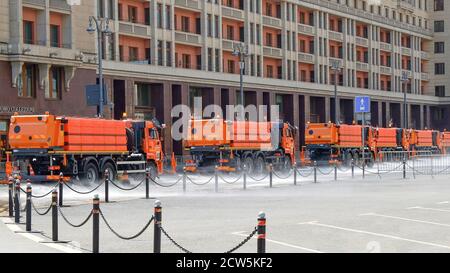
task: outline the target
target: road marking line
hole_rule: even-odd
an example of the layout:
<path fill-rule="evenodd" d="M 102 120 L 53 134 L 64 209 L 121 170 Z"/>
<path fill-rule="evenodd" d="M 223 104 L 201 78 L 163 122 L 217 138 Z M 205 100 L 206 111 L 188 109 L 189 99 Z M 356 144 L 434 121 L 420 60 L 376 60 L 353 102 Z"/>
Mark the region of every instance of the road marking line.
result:
<path fill-rule="evenodd" d="M 421 220 L 408 218 L 393 216 L 380 214 L 374 213 L 368 213 L 364 214 L 360 214 L 360 216 L 373 216 L 387 218 L 401 220 L 413 222 L 428 224 L 446 227 L 450 227 L 450 224 L 447 224 L 435 222 Z"/>
<path fill-rule="evenodd" d="M 436 203 L 437 204 L 449 204 L 450 202 L 448 201 L 444 201 Z"/>
<path fill-rule="evenodd" d="M 405 238 L 397 236 L 373 232 L 355 229 L 336 226 L 332 225 L 317 223 L 311 223 L 310 225 L 320 226 L 335 229 L 352 232 L 371 235 L 374 236 L 387 238 L 397 240 L 409 242 L 419 244 L 425 245 L 442 248 L 449 249 L 450 249 L 450 246 L 432 243 L 423 241 Z"/>
<path fill-rule="evenodd" d="M 59 244 L 51 243 L 49 243 L 44 245 L 55 249 L 62 252 L 71 253 L 81 253 L 83 252 L 79 250 L 71 247 L 63 246 Z M 19 231 L 24 231 L 17 225 L 13 224 L 13 223 L 12 219 L 4 218 L 6 219 L 2 219 L 3 223 L 7 224 L 9 225 L 6 225 L 10 230 L 14 232 Z M 20 235 L 39 244 L 41 244 L 42 238 L 39 237 L 35 235 L 28 233 L 17 233 L 15 234 Z"/>
<path fill-rule="evenodd" d="M 446 209 L 433 208 L 421 207 L 412 207 L 408 209 L 413 209 L 428 210 L 434 211 L 445 212 L 450 212 L 450 210 Z"/>
<path fill-rule="evenodd" d="M 292 248 L 299 249 L 314 253 L 324 253 L 321 251 L 304 247 L 287 243 L 282 242 L 269 239 L 266 238 L 266 241 L 269 242 L 280 245 Z M 234 232 L 233 235 L 235 235 L 243 237 L 247 237 L 249 235 L 243 234 L 241 234 L 245 232 Z M 254 236 L 253 235 L 253 239 L 255 239 L 258 237 Z"/>

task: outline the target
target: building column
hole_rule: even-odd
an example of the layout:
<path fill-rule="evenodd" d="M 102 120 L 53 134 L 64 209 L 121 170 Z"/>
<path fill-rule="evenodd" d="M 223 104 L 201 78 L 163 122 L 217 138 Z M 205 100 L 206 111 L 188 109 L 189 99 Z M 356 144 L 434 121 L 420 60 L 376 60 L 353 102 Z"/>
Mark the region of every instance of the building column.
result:
<path fill-rule="evenodd" d="M 329 122 L 331 119 L 331 109 L 330 105 L 331 99 L 330 97 L 325 97 L 325 104 L 324 102 L 325 110 L 325 122 Z"/>
<path fill-rule="evenodd" d="M 405 120 L 404 111 L 404 103 L 399 103 L 400 107 L 400 117 L 401 121 L 400 123 L 402 128 L 404 128 L 406 125 L 404 121 Z"/>
<path fill-rule="evenodd" d="M 377 126 L 381 127 L 385 127 L 385 125 L 383 123 L 383 115 L 382 110 L 383 112 L 382 108 L 383 109 L 382 107 L 383 103 L 382 101 L 378 101 L 377 103 L 378 111 L 378 124 Z"/>
<path fill-rule="evenodd" d="M 385 111 L 386 119 L 386 127 L 388 127 L 392 118 L 391 119 L 390 106 L 390 102 L 385 102 L 386 108 L 386 113 Z"/>
<path fill-rule="evenodd" d="M 407 117 L 408 127 L 411 128 L 412 128 L 412 106 L 411 104 L 407 104 Z"/>
<path fill-rule="evenodd" d="M 424 105 L 420 105 L 420 129 L 424 129 L 425 125 L 425 115 L 424 110 L 425 106 Z"/>
<path fill-rule="evenodd" d="M 172 123 L 171 111 L 173 106 L 172 103 L 172 85 L 168 82 L 164 82 L 163 85 L 163 97 L 164 103 L 163 101 L 164 109 L 164 123 L 166 126 L 164 137 L 164 151 L 168 157 L 172 155 L 173 149 L 173 142 L 171 137 Z"/>
<path fill-rule="evenodd" d="M 311 112 L 311 108 L 310 95 L 306 95 L 305 93 L 304 98 L 304 107 L 305 119 L 305 123 L 306 123 L 310 122 Z"/>
<path fill-rule="evenodd" d="M 425 127 L 430 128 L 431 128 L 431 107 L 428 105 L 424 106 L 426 107 L 426 120 L 425 118 L 426 122 Z"/>
<path fill-rule="evenodd" d="M 213 103 L 218 106 L 220 107 L 221 105 L 221 87 L 214 87 L 213 92 Z"/>

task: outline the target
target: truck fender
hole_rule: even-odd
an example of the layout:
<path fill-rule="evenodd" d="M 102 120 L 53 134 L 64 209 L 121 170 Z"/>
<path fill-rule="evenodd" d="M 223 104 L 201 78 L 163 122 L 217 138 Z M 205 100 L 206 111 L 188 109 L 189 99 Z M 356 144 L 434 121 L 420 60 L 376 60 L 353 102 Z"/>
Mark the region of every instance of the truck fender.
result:
<path fill-rule="evenodd" d="M 112 157 L 107 156 L 109 157 L 105 157 L 101 158 L 98 165 L 99 165 L 99 171 L 102 172 L 103 168 L 106 163 L 111 163 L 117 171 L 117 166 L 115 162 L 112 158 Z"/>

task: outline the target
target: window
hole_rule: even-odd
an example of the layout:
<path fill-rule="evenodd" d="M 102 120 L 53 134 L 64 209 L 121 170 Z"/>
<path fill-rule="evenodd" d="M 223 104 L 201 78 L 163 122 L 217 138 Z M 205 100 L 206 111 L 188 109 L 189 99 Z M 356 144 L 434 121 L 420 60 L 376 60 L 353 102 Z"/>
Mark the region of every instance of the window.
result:
<path fill-rule="evenodd" d="M 436 54 L 442 53 L 446 53 L 444 52 L 445 50 L 445 43 L 443 42 L 435 42 L 435 49 L 434 53 L 438 53 Z"/>
<path fill-rule="evenodd" d="M 227 71 L 228 69 L 228 73 L 235 73 L 235 62 L 232 60 L 228 60 L 227 64 L 228 66 Z"/>
<path fill-rule="evenodd" d="M 58 25 L 50 25 L 50 39 L 51 47 L 60 47 L 60 26 Z"/>
<path fill-rule="evenodd" d="M 435 66 L 435 75 L 444 75 L 445 73 L 445 63 L 436 63 Z"/>
<path fill-rule="evenodd" d="M 440 97 L 444 97 L 445 95 L 445 86 L 435 86 L 435 96 Z"/>
<path fill-rule="evenodd" d="M 136 47 L 129 47 L 129 60 L 127 61 L 131 62 L 139 60 L 138 59 L 138 48 Z"/>
<path fill-rule="evenodd" d="M 130 6 L 129 4 L 128 9 L 128 21 L 133 23 L 137 23 L 137 8 L 133 6 Z"/>
<path fill-rule="evenodd" d="M 185 32 L 189 32 L 190 27 L 189 22 L 190 24 L 189 20 L 189 17 L 183 16 L 181 18 L 181 30 Z"/>
<path fill-rule="evenodd" d="M 34 23 L 30 21 L 23 21 L 23 42 L 26 44 L 34 44 Z"/>
<path fill-rule="evenodd" d="M 438 20 L 440 21 L 435 21 L 434 24 L 434 31 L 437 32 L 444 32 L 444 21 L 442 20 Z"/>
<path fill-rule="evenodd" d="M 50 81 L 49 88 L 46 92 L 45 97 L 47 99 L 60 99 L 61 97 L 61 93 L 63 85 L 63 72 L 62 68 L 58 67 L 52 67 L 51 66 L 49 75 L 50 77 Z"/>
<path fill-rule="evenodd" d="M 444 9 L 444 0 L 434 0 L 434 10 L 437 11 L 443 11 Z"/>
<path fill-rule="evenodd" d="M 22 68 L 22 79 L 21 77 L 22 82 L 20 88 L 18 88 L 18 96 L 21 97 L 31 98 L 35 96 L 36 86 L 36 70 L 35 65 L 29 64 L 24 64 Z"/>

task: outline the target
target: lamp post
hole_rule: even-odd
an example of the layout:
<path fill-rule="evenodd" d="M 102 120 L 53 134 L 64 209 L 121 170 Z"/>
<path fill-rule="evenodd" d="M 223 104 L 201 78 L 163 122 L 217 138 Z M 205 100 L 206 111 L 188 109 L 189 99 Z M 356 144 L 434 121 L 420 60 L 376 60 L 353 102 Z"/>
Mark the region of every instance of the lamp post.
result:
<path fill-rule="evenodd" d="M 103 37 L 104 35 L 108 36 L 112 34 L 109 25 L 109 19 L 107 18 L 103 19 L 98 17 L 98 19 L 93 16 L 89 16 L 89 23 L 88 27 L 86 31 L 91 34 L 97 31 L 98 47 L 98 59 L 99 81 L 99 100 L 98 117 L 103 117 L 104 113 L 103 112 L 103 106 L 104 102 L 103 91 Z"/>
<path fill-rule="evenodd" d="M 247 46 L 242 43 L 238 44 L 233 45 L 233 51 L 232 55 L 237 57 L 239 58 L 240 78 L 240 98 L 242 107 L 244 107 L 244 98 L 243 81 L 243 77 L 245 69 L 245 58 L 248 57 L 248 50 Z M 243 115 L 244 115 L 244 111 L 242 111 L 242 118 L 244 118 Z"/>
<path fill-rule="evenodd" d="M 403 123 L 405 129 L 409 128 L 408 127 L 407 107 L 407 88 L 406 84 L 407 84 L 409 80 L 408 75 L 406 71 L 403 71 L 402 74 L 401 83 L 402 81 L 402 87 L 404 95 L 403 102 L 403 114 L 404 118 Z"/>
<path fill-rule="evenodd" d="M 331 63 L 331 70 L 335 71 L 334 72 L 334 101 L 335 105 L 334 110 L 334 123 L 337 125 L 339 125 L 340 121 L 339 122 L 338 103 L 337 88 L 338 74 L 341 70 L 340 63 L 338 60 L 332 60 Z"/>

